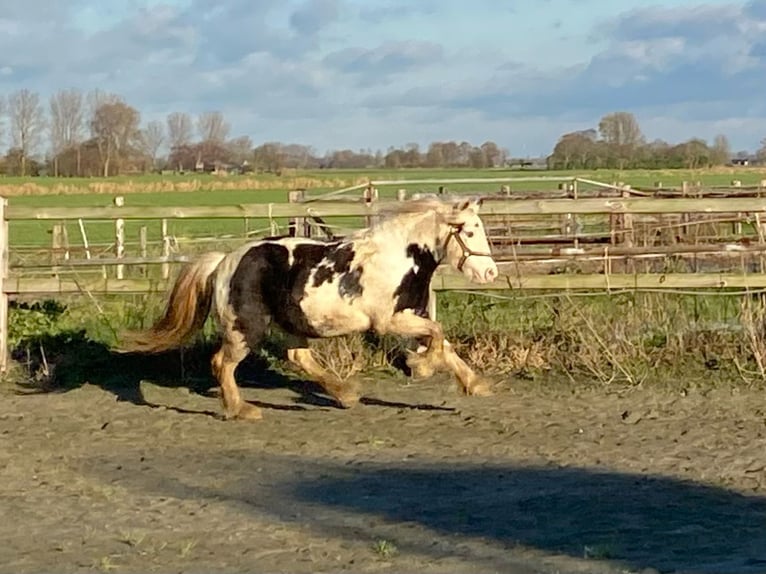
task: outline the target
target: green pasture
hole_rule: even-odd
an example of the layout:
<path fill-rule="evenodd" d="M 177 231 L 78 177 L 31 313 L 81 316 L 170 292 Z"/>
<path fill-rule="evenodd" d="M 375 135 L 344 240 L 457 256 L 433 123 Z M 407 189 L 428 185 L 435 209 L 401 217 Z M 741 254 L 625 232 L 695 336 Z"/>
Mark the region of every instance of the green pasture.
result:
<path fill-rule="evenodd" d="M 392 180 L 425 179 L 434 181 L 417 184 L 393 184 L 378 187 L 383 198 L 394 197 L 398 188 L 405 188 L 409 193 L 437 191 L 440 180 L 466 178 L 581 177 L 609 183 L 621 181 L 636 187 L 650 187 L 660 180 L 664 186 L 678 186 L 684 181 L 701 182 L 705 185 L 728 185 L 734 178 L 746 185 L 756 185 L 765 177 L 763 172 L 750 168 L 731 169 L 720 168 L 713 170 L 641 170 L 619 171 L 605 170 L 574 172 L 536 170 L 409 169 L 397 170 L 318 170 L 296 172 L 280 177 L 273 174 L 251 174 L 224 179 L 208 175 L 150 175 L 104 179 L 72 178 L 0 178 L 0 188 L 23 189 L 25 185 L 35 184 L 35 193 L 21 194 L 9 193 L 10 205 L 37 206 L 41 208 L 55 206 L 89 207 L 111 205 L 116 195 L 123 195 L 127 206 L 199 206 L 231 205 L 251 203 L 286 202 L 288 191 L 297 180 L 308 183 L 307 195 L 317 195 L 369 180 Z M 168 233 L 177 237 L 201 237 L 261 235 L 271 231 L 267 220 L 171 220 Z M 40 248 L 50 246 L 52 221 L 15 221 L 10 224 L 11 248 Z M 88 221 L 84 223 L 89 244 L 106 248 L 114 241 L 113 223 L 106 221 Z M 160 221 L 127 221 L 125 233 L 128 245 L 138 242 L 139 228 L 146 225 L 150 246 L 160 241 Z M 459 193 L 497 191 L 500 183 L 446 184 L 447 191 Z M 556 189 L 557 181 L 518 181 L 511 185 L 511 191 Z M 141 192 L 142 187 L 149 188 L 160 183 L 179 187 L 194 181 L 198 189 L 186 191 Z M 74 247 L 82 244 L 80 229 L 76 221 L 66 221 L 69 244 Z M 88 191 L 100 183 L 104 189 L 124 185 L 135 191 L 114 193 Z M 277 232 L 284 232 L 287 221 L 276 219 Z M 249 183 L 259 189 L 238 189 L 240 185 Z M 343 220 L 332 219 L 329 223 L 343 226 Z M 66 193 L 54 192 L 62 186 L 68 187 Z M 351 220 L 350 227 L 359 224 Z M 212 189 L 223 186 L 229 189 Z"/>

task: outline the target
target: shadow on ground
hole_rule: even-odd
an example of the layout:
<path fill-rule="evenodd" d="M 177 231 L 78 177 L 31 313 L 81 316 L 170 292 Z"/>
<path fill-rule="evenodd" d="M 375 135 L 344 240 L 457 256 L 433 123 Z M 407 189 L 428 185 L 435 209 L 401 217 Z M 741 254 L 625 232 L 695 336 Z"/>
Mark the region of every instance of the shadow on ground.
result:
<path fill-rule="evenodd" d="M 196 457 L 184 452 L 174 464 L 125 478 L 124 486 L 165 496 L 223 503 L 233 511 L 263 517 L 270 523 L 291 522 L 310 528 L 321 536 L 350 540 L 387 540 L 403 554 L 429 556 L 435 560 L 457 556 L 471 564 L 502 571 L 525 564 L 539 569 L 551 555 L 573 560 L 591 559 L 620 573 L 654 569 L 661 572 L 720 573 L 766 572 L 766 499 L 672 478 L 577 468 L 515 466 L 511 464 L 463 464 L 453 461 L 436 464 L 410 463 L 324 463 L 303 458 L 264 456 L 237 450 Z M 208 484 L 189 484 L 186 478 L 204 472 L 187 467 L 198 465 L 218 471 Z M 92 461 L 92 472 L 103 473 L 111 461 Z"/>
<path fill-rule="evenodd" d="M 326 506 L 401 523 L 416 523 L 443 534 L 494 540 L 510 546 L 518 544 L 575 557 L 615 560 L 635 570 L 654 568 L 661 571 L 720 572 L 766 572 L 766 502 L 763 498 L 747 497 L 724 490 L 670 479 L 566 468 L 515 468 L 506 466 L 398 468 L 370 465 L 346 474 L 293 485 L 289 496 L 304 502 L 320 502 Z M 324 529 L 344 530 L 343 524 L 323 524 Z"/>
<path fill-rule="evenodd" d="M 22 341 L 12 353 L 12 357 L 26 373 L 25 380 L 18 382 L 24 392 L 67 392 L 88 383 L 98 386 L 112 393 L 120 400 L 143 406 L 156 407 L 160 406 L 147 401 L 141 390 L 141 382 L 146 381 L 167 388 L 186 388 L 197 394 L 217 399 L 218 390 L 210 369 L 210 360 L 216 348 L 215 342 L 198 342 L 183 349 L 157 354 L 124 354 L 115 352 L 106 345 L 89 339 L 84 331 L 67 331 L 53 335 L 43 335 L 32 340 Z M 250 355 L 237 369 L 237 382 L 241 387 L 274 388 L 287 388 L 297 394 L 293 404 L 274 404 L 262 401 L 251 401 L 257 406 L 268 409 L 283 410 L 299 410 L 310 406 L 335 407 L 336 403 L 322 393 L 321 388 L 311 382 L 284 373 L 272 367 L 272 362 L 267 357 Z M 266 355 L 277 356 L 285 352 L 278 344 L 266 344 Z M 218 406 L 217 402 L 210 406 L 212 410 L 198 413 L 213 415 Z"/>

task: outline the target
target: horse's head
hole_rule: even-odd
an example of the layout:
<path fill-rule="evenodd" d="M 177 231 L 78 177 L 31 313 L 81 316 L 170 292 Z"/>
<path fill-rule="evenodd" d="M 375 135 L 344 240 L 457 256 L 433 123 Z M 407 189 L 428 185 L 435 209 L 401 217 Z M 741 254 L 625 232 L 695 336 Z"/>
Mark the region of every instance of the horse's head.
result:
<path fill-rule="evenodd" d="M 482 202 L 480 198 L 457 200 L 445 206 L 443 213 L 445 222 L 449 229 L 444 246 L 445 260 L 459 272 L 463 273 L 467 278 L 476 283 L 492 283 L 498 275 L 498 268 L 492 257 L 489 244 L 483 223 L 478 214 Z"/>

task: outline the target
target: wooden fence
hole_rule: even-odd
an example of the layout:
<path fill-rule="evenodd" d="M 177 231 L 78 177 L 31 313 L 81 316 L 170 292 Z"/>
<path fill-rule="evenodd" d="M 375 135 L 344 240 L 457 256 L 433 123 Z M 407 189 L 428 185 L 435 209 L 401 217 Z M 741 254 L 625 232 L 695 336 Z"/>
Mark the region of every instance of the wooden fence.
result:
<path fill-rule="evenodd" d="M 766 254 L 766 241 L 761 219 L 766 220 L 766 197 L 760 197 L 760 191 L 746 196 L 723 197 L 709 194 L 672 193 L 649 195 L 620 184 L 604 184 L 571 178 L 525 178 L 563 181 L 568 197 L 516 197 L 508 193 L 488 194 L 481 212 L 485 218 L 499 217 L 513 226 L 514 218 L 553 216 L 569 220 L 582 216 L 603 216 L 619 226 L 619 235 L 611 228 L 612 241 L 603 246 L 587 247 L 578 244 L 578 232 L 571 233 L 571 247 L 547 249 L 516 249 L 511 236 L 511 252 L 500 258 L 501 277 L 491 285 L 472 284 L 450 269 L 441 267 L 433 279 L 432 290 L 480 290 L 485 291 L 531 289 L 557 290 L 670 289 L 696 289 L 719 290 L 723 288 L 766 289 L 766 275 L 763 271 Z M 423 179 L 395 182 L 375 182 L 338 191 L 363 191 L 362 201 L 345 199 L 335 192 L 319 199 L 293 194 L 291 202 L 211 206 L 137 207 L 117 203 L 102 207 L 59 207 L 37 208 L 9 205 L 6 199 L 0 197 L 0 367 L 6 369 L 9 297 L 81 293 L 100 294 L 142 293 L 161 291 L 167 287 L 167 272 L 159 278 L 123 278 L 125 266 L 180 263 L 190 256 L 172 256 L 166 248 L 159 257 L 130 256 L 119 243 L 109 258 L 89 256 L 84 259 L 71 259 L 57 263 L 58 269 L 115 266 L 117 275 L 74 277 L 55 272 L 52 264 L 46 277 L 28 277 L 22 270 L 9 268 L 8 222 L 30 220 L 57 222 L 64 221 L 105 220 L 114 222 L 117 238 L 126 220 L 210 219 L 289 218 L 295 234 L 308 233 L 309 221 L 321 231 L 323 222 L 331 218 L 362 218 L 368 224 L 394 200 L 378 200 L 376 185 L 424 184 Z M 660 217 L 664 215 L 680 216 L 687 227 L 694 215 L 739 221 L 741 237 L 725 242 L 689 245 L 640 245 L 614 237 L 634 234 L 632 222 L 641 215 Z M 691 272 L 641 270 L 635 263 L 669 255 L 701 257 L 708 255 L 729 258 L 752 257 L 761 262 L 757 267 L 741 265 L 736 270 Z M 608 197 L 577 195 L 577 183 L 593 184 L 614 192 Z M 593 264 L 588 272 L 571 273 L 548 268 L 572 261 L 589 261 Z M 525 261 L 550 266 L 537 271 L 525 267 Z M 752 231 L 746 238 L 741 221 L 751 222 Z M 614 271 L 614 261 L 628 261 L 632 264 Z M 478 182 L 486 184 L 489 180 L 448 180 L 461 183 Z M 515 181 L 510 178 L 498 178 L 497 183 Z M 166 229 L 163 225 L 163 244 L 167 244 Z"/>

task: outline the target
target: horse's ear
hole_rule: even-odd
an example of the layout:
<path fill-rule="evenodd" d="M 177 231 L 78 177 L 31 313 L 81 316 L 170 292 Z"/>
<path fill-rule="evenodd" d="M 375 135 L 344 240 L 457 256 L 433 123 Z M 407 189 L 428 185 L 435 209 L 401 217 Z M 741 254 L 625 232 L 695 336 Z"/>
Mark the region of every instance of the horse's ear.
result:
<path fill-rule="evenodd" d="M 471 204 L 471 200 L 460 200 L 453 203 L 453 212 L 461 212 L 467 209 L 468 209 Z"/>
<path fill-rule="evenodd" d="M 478 210 L 478 208 L 483 204 L 483 199 L 479 196 L 472 196 L 474 197 L 457 202 L 453 204 L 453 212 L 461 212 L 470 208 L 471 207 Z"/>

